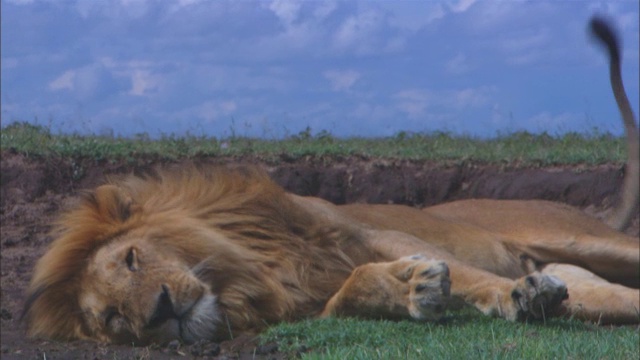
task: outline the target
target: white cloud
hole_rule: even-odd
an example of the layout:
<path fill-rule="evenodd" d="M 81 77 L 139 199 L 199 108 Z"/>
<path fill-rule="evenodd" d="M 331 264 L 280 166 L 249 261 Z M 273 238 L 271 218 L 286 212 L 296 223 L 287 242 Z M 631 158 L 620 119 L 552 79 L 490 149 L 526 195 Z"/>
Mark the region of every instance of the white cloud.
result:
<path fill-rule="evenodd" d="M 436 20 L 444 18 L 446 14 L 445 10 L 441 4 L 433 4 L 430 8 L 429 7 L 426 15 L 425 18 L 428 24 Z"/>
<path fill-rule="evenodd" d="M 471 68 L 467 60 L 467 56 L 462 53 L 460 53 L 455 56 L 445 63 L 445 70 L 449 73 L 456 75 L 460 75 L 468 72 Z"/>
<path fill-rule="evenodd" d="M 19 63 L 19 62 L 18 58 L 10 57 L 6 57 L 8 58 L 3 58 L 0 60 L 0 64 L 3 70 L 4 70 L 12 69 L 18 67 Z"/>
<path fill-rule="evenodd" d="M 547 44 L 551 38 L 548 28 L 541 28 L 534 31 L 535 32 L 530 32 L 517 34 L 513 34 L 507 38 L 501 40 L 500 45 L 506 52 L 512 52 L 525 51 L 534 48 L 540 48 Z"/>
<path fill-rule="evenodd" d="M 412 32 L 418 31 L 435 20 L 443 18 L 446 14 L 445 8 L 442 3 L 429 1 L 425 2 L 399 1 L 385 1 L 376 3 L 389 14 L 388 22 L 394 27 Z"/>
<path fill-rule="evenodd" d="M 92 15 L 98 14 L 113 18 L 118 18 L 135 19 L 140 18 L 147 14 L 150 6 L 147 0 L 129 0 L 107 1 L 83 0 L 77 0 L 75 4 L 76 11 L 83 17 L 87 18 Z"/>
<path fill-rule="evenodd" d="M 344 20 L 340 26 L 334 34 L 334 46 L 340 50 L 354 49 L 358 53 L 368 53 L 372 51 L 376 39 L 375 37 L 376 33 L 382 24 L 383 17 L 377 10 L 371 9 L 359 12 L 355 15 L 351 16 Z"/>
<path fill-rule="evenodd" d="M 449 7 L 453 12 L 458 13 L 464 12 L 468 10 L 477 0 L 459 0 L 458 2 L 454 4 L 450 4 Z"/>
<path fill-rule="evenodd" d="M 47 84 L 48 90 L 53 91 L 69 90 L 76 101 L 100 101 L 109 96 L 125 93 L 127 85 L 125 79 L 130 78 L 134 74 L 131 71 L 123 70 L 119 64 L 109 59 L 101 59 L 90 64 L 72 69 L 66 71 Z M 142 89 L 142 83 L 138 82 L 138 90 Z"/>
<path fill-rule="evenodd" d="M 236 102 L 229 100 L 223 101 L 213 100 L 209 100 L 193 107 L 181 110 L 176 114 L 179 119 L 192 119 L 194 118 L 204 120 L 207 124 L 217 120 L 221 117 L 227 116 L 235 112 L 238 106 Z"/>
<path fill-rule="evenodd" d="M 273 0 L 269 6 L 269 9 L 275 13 L 278 18 L 282 21 L 285 26 L 291 26 L 296 20 L 300 11 L 301 6 L 301 2 L 297 0 Z"/>
<path fill-rule="evenodd" d="M 477 107 L 486 104 L 488 100 L 488 95 L 493 89 L 486 87 L 476 89 L 470 88 L 454 91 L 450 95 L 452 96 L 447 96 L 443 99 L 445 105 L 456 108 L 469 107 Z"/>
<path fill-rule="evenodd" d="M 18 5 L 27 5 L 32 3 L 36 0 L 4 0 L 8 2 L 8 3 L 12 3 Z"/>
<path fill-rule="evenodd" d="M 325 19 L 327 17 L 331 14 L 337 9 L 337 5 L 336 2 L 332 1 L 322 1 L 318 3 L 317 2 L 317 7 L 315 8 L 313 12 L 316 19 L 321 20 Z"/>
<path fill-rule="evenodd" d="M 323 73 L 325 78 L 329 80 L 334 91 L 348 91 L 357 81 L 361 77 L 360 73 L 353 70 L 328 70 Z"/>
<path fill-rule="evenodd" d="M 131 74 L 131 88 L 129 94 L 137 96 L 141 96 L 146 95 L 151 91 L 157 90 L 159 87 L 159 81 L 155 76 L 151 75 L 149 71 L 136 69 Z"/>
<path fill-rule="evenodd" d="M 552 37 L 548 28 L 540 28 L 535 30 L 512 34 L 506 38 L 498 40 L 498 45 L 505 54 L 505 62 L 511 65 L 526 65 L 534 63 L 541 59 L 549 56 L 549 50 Z"/>
<path fill-rule="evenodd" d="M 484 30 L 492 28 L 502 28 L 505 23 L 513 21 L 516 17 L 513 13 L 518 11 L 518 6 L 522 6 L 522 4 L 517 4 L 516 1 L 511 0 L 509 1 L 487 1 L 481 2 L 470 12 L 471 16 L 471 25 L 478 30 Z"/>
<path fill-rule="evenodd" d="M 131 81 L 131 86 L 128 92 L 129 95 L 140 96 L 148 95 L 152 92 L 159 90 L 162 80 L 160 75 L 154 74 L 153 69 L 159 66 L 159 64 L 147 61 L 136 60 L 126 61 L 118 61 L 108 57 L 97 59 L 96 64 L 108 70 L 113 76 L 121 78 L 127 78 Z"/>
<path fill-rule="evenodd" d="M 76 71 L 70 70 L 65 72 L 57 78 L 49 83 L 49 89 L 53 91 L 64 90 L 74 90 L 74 83 L 76 75 Z"/>
<path fill-rule="evenodd" d="M 204 0 L 178 0 L 177 3 L 178 6 L 183 7 L 189 6 L 200 3 Z"/>
<path fill-rule="evenodd" d="M 411 118 L 424 117 L 425 111 L 430 104 L 432 96 L 426 91 L 411 89 L 407 90 L 401 91 L 394 96 L 397 102 L 397 108 Z"/>
<path fill-rule="evenodd" d="M 393 110 L 387 106 L 380 104 L 374 104 L 366 102 L 362 102 L 357 104 L 353 110 L 349 114 L 349 116 L 354 118 L 366 120 L 369 125 L 373 121 L 377 121 L 392 118 L 394 117 L 394 110 Z M 355 131 L 358 131 L 357 126 Z"/>
<path fill-rule="evenodd" d="M 393 97 L 396 102 L 396 107 L 410 118 L 424 117 L 427 109 L 438 107 L 438 108 L 456 111 L 471 107 L 473 108 L 482 106 L 488 103 L 489 99 L 489 94 L 494 90 L 489 87 L 482 87 L 480 88 L 468 88 L 460 90 L 442 90 L 438 91 L 415 89 L 409 89 L 398 92 Z"/>

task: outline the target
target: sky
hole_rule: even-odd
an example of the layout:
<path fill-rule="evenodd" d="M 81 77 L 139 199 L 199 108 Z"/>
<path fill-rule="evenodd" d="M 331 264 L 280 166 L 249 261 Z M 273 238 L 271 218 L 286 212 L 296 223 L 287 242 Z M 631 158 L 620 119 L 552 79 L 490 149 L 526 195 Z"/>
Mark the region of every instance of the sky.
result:
<path fill-rule="evenodd" d="M 1 126 L 21 120 L 49 127 L 53 132 L 125 136 L 145 133 L 150 135 L 245 136 L 277 139 L 309 129 L 314 134 L 324 130 L 338 137 L 382 137 L 404 132 L 441 132 L 478 137 L 492 137 L 520 131 L 558 135 L 568 132 L 603 132 L 621 135 L 623 127 L 609 85 L 606 53 L 589 36 L 586 25 L 593 13 L 603 14 L 614 21 L 623 42 L 623 77 L 635 114 L 639 110 L 639 4 L 637 0 L 580 1 L 572 0 L 318 1 L 92 0 L 1 0 Z"/>

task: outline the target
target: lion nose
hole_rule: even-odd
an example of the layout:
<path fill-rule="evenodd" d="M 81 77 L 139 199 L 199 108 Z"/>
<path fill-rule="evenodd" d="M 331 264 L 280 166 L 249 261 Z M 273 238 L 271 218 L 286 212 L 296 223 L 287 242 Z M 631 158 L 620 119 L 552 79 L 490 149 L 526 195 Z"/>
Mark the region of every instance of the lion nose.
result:
<path fill-rule="evenodd" d="M 162 283 L 162 291 L 159 296 L 156 308 L 149 321 L 147 327 L 151 328 L 159 326 L 165 322 L 170 319 L 177 319 L 178 315 L 175 313 L 173 304 L 171 300 L 170 293 L 168 286 Z"/>

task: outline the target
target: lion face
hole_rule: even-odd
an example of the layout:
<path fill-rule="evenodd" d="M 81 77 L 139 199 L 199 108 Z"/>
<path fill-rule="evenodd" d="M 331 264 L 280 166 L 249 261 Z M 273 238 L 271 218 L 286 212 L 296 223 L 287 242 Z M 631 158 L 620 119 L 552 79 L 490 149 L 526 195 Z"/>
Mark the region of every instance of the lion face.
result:
<path fill-rule="evenodd" d="M 78 303 L 84 318 L 88 335 L 98 341 L 112 343 L 164 343 L 176 339 L 189 343 L 201 339 L 212 339 L 218 323 L 218 313 L 215 296 L 208 285 L 196 276 L 196 270 L 190 268 L 169 249 L 165 249 L 155 241 L 148 230 L 139 229 L 114 239 L 104 246 L 98 249 L 89 261 L 81 281 Z"/>

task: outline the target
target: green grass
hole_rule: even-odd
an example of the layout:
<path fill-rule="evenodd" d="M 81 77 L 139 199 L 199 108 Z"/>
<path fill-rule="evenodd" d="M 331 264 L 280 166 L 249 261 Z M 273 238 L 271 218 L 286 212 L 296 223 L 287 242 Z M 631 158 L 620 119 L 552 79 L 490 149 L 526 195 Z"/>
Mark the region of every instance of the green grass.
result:
<path fill-rule="evenodd" d="M 594 132 L 588 135 L 572 133 L 556 137 L 546 134 L 534 135 L 522 132 L 483 140 L 468 136 L 453 136 L 446 133 L 418 134 L 400 133 L 393 137 L 379 138 L 337 138 L 325 131 L 313 135 L 310 129 L 281 140 L 271 140 L 236 137 L 222 139 L 194 136 L 164 136 L 159 139 L 151 139 L 144 134 L 129 138 L 106 136 L 55 135 L 47 128 L 26 123 L 15 123 L 1 129 L 1 150 L 10 149 L 29 156 L 47 157 L 51 156 L 132 161 L 144 157 L 172 160 L 205 156 L 252 156 L 274 161 L 285 155 L 293 159 L 309 156 L 322 157 L 339 157 L 354 156 L 393 159 L 401 159 L 455 163 L 467 162 L 502 163 L 545 166 L 557 164 L 584 164 L 623 163 L 626 158 L 624 138 Z"/>
<path fill-rule="evenodd" d="M 280 350 L 292 356 L 301 355 L 303 359 L 635 359 L 640 359 L 640 342 L 639 329 L 635 327 L 608 328 L 585 324 L 577 321 L 555 319 L 545 323 L 510 323 L 504 320 L 487 318 L 468 309 L 460 313 L 451 314 L 444 324 L 421 323 L 406 321 L 401 322 L 347 319 L 310 320 L 291 324 L 283 324 L 270 328 L 262 337 L 262 342 L 277 342 Z"/>

